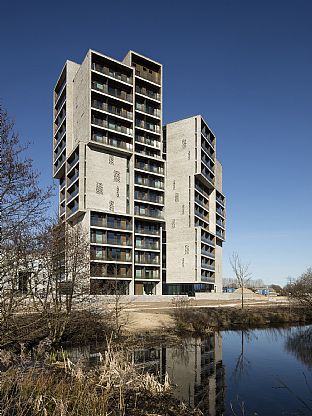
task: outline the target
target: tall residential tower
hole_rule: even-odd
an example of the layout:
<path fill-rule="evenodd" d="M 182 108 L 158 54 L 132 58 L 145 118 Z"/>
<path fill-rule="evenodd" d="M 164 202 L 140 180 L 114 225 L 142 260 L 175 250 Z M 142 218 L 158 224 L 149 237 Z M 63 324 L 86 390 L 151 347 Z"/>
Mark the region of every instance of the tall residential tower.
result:
<path fill-rule="evenodd" d="M 54 89 L 54 115 L 53 168 L 54 178 L 59 179 L 59 214 L 61 219 L 73 225 L 81 224 L 90 235 L 90 293 L 109 293 L 114 282 L 125 294 L 160 294 L 178 290 L 182 293 L 185 287 L 169 288 L 169 283 L 210 283 L 202 287 L 193 285 L 192 290 L 209 291 L 217 288 L 221 269 L 212 273 L 209 268 L 199 272 L 199 263 L 211 265 L 211 257 L 197 258 L 193 266 L 185 259 L 186 268 L 180 270 L 182 258 L 172 259 L 173 241 L 170 233 L 173 221 L 171 203 L 166 210 L 169 218 L 165 218 L 165 177 L 172 188 L 171 174 L 175 174 L 171 167 L 175 157 L 180 157 L 178 150 L 182 137 L 175 136 L 178 144 L 176 150 L 170 133 L 174 124 L 167 126 L 167 172 L 165 172 L 165 155 L 163 147 L 162 118 L 162 64 L 129 50 L 123 61 L 118 61 L 90 49 L 81 65 L 67 60 Z M 217 249 L 225 235 L 215 238 L 217 231 L 212 224 L 207 227 L 192 220 L 191 227 L 204 238 L 214 238 L 216 256 L 220 258 Z M 210 186 L 208 190 L 210 215 L 214 212 L 211 207 L 212 201 L 222 198 L 221 185 L 217 187 L 219 194 Z M 196 248 L 191 245 L 189 236 L 185 234 L 186 242 L 179 236 L 184 248 L 188 243 L 190 252 Z M 196 169 L 192 174 L 193 187 L 199 174 Z M 168 244 L 164 242 L 166 221 L 168 230 L 167 236 Z M 182 173 L 176 177 L 176 187 L 184 186 L 178 182 Z M 199 182 L 206 187 L 206 182 L 199 177 Z M 172 196 L 167 187 L 168 201 Z M 221 182 L 220 176 L 216 175 L 216 182 Z M 176 217 L 177 230 L 181 224 Z M 198 123 L 206 123 L 197 116 Z M 167 246 L 169 258 L 164 251 Z M 187 172 L 187 181 L 191 174 Z M 203 241 L 197 237 L 196 242 Z"/>

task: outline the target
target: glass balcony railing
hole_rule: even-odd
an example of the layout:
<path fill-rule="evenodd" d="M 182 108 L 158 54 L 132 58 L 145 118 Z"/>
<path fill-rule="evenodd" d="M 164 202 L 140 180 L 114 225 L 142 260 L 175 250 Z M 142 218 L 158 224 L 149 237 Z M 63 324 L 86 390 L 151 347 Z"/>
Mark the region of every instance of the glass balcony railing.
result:
<path fill-rule="evenodd" d="M 202 254 L 209 257 L 214 258 L 215 258 L 215 256 L 214 252 L 207 251 L 202 249 L 201 251 L 201 255 Z"/>
<path fill-rule="evenodd" d="M 100 260 L 107 261 L 132 262 L 132 256 L 130 252 L 130 254 L 122 253 L 111 253 L 103 251 L 104 252 L 96 252 L 92 250 L 91 251 L 90 256 L 91 260 Z"/>
<path fill-rule="evenodd" d="M 68 188 L 79 176 L 79 172 L 76 172 L 74 175 L 69 178 L 68 179 L 67 184 Z"/>
<path fill-rule="evenodd" d="M 201 218 L 207 222 L 209 222 L 209 217 L 210 216 L 206 215 L 198 210 L 195 210 L 195 215 L 199 216 Z"/>
<path fill-rule="evenodd" d="M 159 84 L 160 84 L 160 74 L 156 73 L 153 70 L 151 74 L 148 69 L 143 69 L 145 68 L 139 65 L 136 65 L 135 75 L 148 80 L 154 83 Z"/>
<path fill-rule="evenodd" d="M 205 196 L 208 198 L 209 196 L 207 192 L 202 187 L 197 184 L 195 184 L 195 189 L 200 192 Z"/>
<path fill-rule="evenodd" d="M 69 193 L 68 194 L 67 199 L 68 201 L 75 197 L 77 194 L 78 196 L 79 191 L 79 187 L 77 187 L 73 192 Z"/>
<path fill-rule="evenodd" d="M 155 250 L 159 250 L 159 244 L 155 243 L 141 242 L 143 243 L 138 244 L 137 242 L 135 248 L 138 249 L 146 249 Z"/>
<path fill-rule="evenodd" d="M 159 280 L 160 279 L 159 274 L 160 273 L 155 274 L 157 273 L 137 273 L 136 271 L 135 278 L 138 279 L 146 280 L 155 279 Z"/>
<path fill-rule="evenodd" d="M 107 84 L 103 84 L 99 82 L 95 81 L 92 81 L 92 88 L 98 91 L 112 96 L 129 102 L 132 102 L 132 94 L 130 94 L 125 91 L 114 88 L 109 87 Z"/>
<path fill-rule="evenodd" d="M 135 168 L 149 172 L 150 172 L 163 175 L 164 173 L 164 169 L 162 166 L 158 166 L 156 165 L 137 161 L 135 164 Z"/>
<path fill-rule="evenodd" d="M 225 223 L 221 220 L 217 218 L 216 223 L 217 224 L 222 227 L 224 228 L 225 227 Z"/>
<path fill-rule="evenodd" d="M 146 88 L 136 85 L 136 92 L 142 95 L 146 96 L 155 100 L 160 101 L 160 94 L 157 92 L 155 92 Z"/>
<path fill-rule="evenodd" d="M 129 84 L 132 84 L 132 77 L 128 75 L 112 69 L 106 66 L 96 63 L 93 62 L 92 65 L 92 69 L 116 79 L 117 80 L 122 81 Z"/>
<path fill-rule="evenodd" d="M 73 207 L 67 211 L 67 216 L 69 216 L 73 214 L 78 210 L 79 204 L 77 203 L 75 203 Z"/>
<path fill-rule="evenodd" d="M 135 258 L 135 263 L 138 264 L 153 264 L 158 265 L 160 264 L 160 260 L 159 256 L 158 256 L 154 258 L 149 256 L 138 256 L 136 253 Z"/>
<path fill-rule="evenodd" d="M 135 179 L 135 184 L 140 186 L 146 186 L 158 189 L 164 189 L 164 183 L 161 181 L 157 180 L 149 179 L 145 177 L 136 176 Z"/>
<path fill-rule="evenodd" d="M 217 228 L 216 230 L 216 234 L 223 239 L 224 239 L 224 232 L 221 230 Z"/>
<path fill-rule="evenodd" d="M 135 122 L 135 126 L 152 132 L 155 133 L 160 134 L 160 126 L 145 122 L 142 120 L 138 120 L 138 118 Z"/>
<path fill-rule="evenodd" d="M 202 199 L 196 196 L 195 199 L 195 200 L 197 203 L 208 211 L 208 203 L 209 202 L 205 203 L 204 199 Z"/>
<path fill-rule="evenodd" d="M 209 144 L 214 148 L 214 144 L 210 137 L 210 134 L 205 132 L 206 131 L 202 130 L 202 134 Z"/>
<path fill-rule="evenodd" d="M 136 110 L 146 113 L 155 117 L 160 118 L 160 110 L 156 108 L 150 107 L 143 104 L 136 103 Z"/>
<path fill-rule="evenodd" d="M 163 204 L 164 202 L 164 197 L 161 195 L 157 195 L 150 193 L 144 193 L 136 191 L 135 190 L 134 199 L 144 201 L 155 203 Z"/>
<path fill-rule="evenodd" d="M 201 268 L 213 271 L 215 270 L 215 267 L 212 265 L 205 263 L 201 263 Z"/>
<path fill-rule="evenodd" d="M 149 227 L 136 227 L 135 229 L 135 233 L 139 234 L 156 235 L 160 236 L 160 230 L 155 228 Z"/>
<path fill-rule="evenodd" d="M 163 219 L 163 213 L 161 210 L 150 208 L 152 207 L 143 207 L 135 206 L 134 209 L 134 214 L 140 216 L 151 217 L 156 218 Z"/>
<path fill-rule="evenodd" d="M 113 137 L 107 137 L 103 135 L 97 134 L 93 134 L 92 137 L 92 141 L 106 145 L 107 145 L 131 151 L 133 150 L 133 147 L 132 143 L 125 142 L 120 139 L 121 138 Z"/>
<path fill-rule="evenodd" d="M 154 138 L 146 137 L 138 135 L 135 136 L 135 141 L 140 143 L 155 147 L 156 148 L 160 149 L 160 142 L 158 141 Z"/>
<path fill-rule="evenodd" d="M 201 173 L 210 183 L 214 184 L 214 177 L 206 167 L 202 165 Z"/>
<path fill-rule="evenodd" d="M 224 211 L 221 207 L 217 207 L 216 210 L 218 214 L 223 216 L 224 217 L 225 216 L 225 212 Z"/>
<path fill-rule="evenodd" d="M 127 230 L 132 231 L 132 224 L 125 221 L 108 221 L 104 218 L 96 217 L 92 216 L 91 219 L 91 226 L 107 228 L 114 229 Z"/>
<path fill-rule="evenodd" d="M 68 163 L 68 170 L 70 170 L 79 160 L 79 156 L 77 155 L 72 161 Z"/>
<path fill-rule="evenodd" d="M 225 206 L 225 200 L 221 197 L 217 196 L 216 198 L 217 202 L 224 206 Z"/>
<path fill-rule="evenodd" d="M 214 241 L 202 235 L 201 237 L 201 241 L 202 241 L 210 245 L 215 246 L 215 245 Z"/>
<path fill-rule="evenodd" d="M 92 124 L 103 127 L 107 129 L 114 130 L 114 131 L 128 135 L 132 135 L 133 134 L 133 130 L 130 128 L 117 124 L 113 123 L 113 122 L 102 119 L 101 118 L 93 117 L 92 120 Z"/>
<path fill-rule="evenodd" d="M 100 110 L 108 112 L 108 113 L 132 120 L 133 116 L 133 113 L 123 108 L 118 107 L 109 105 L 109 104 L 102 102 L 98 100 L 93 100 L 92 103 L 92 107 Z"/>

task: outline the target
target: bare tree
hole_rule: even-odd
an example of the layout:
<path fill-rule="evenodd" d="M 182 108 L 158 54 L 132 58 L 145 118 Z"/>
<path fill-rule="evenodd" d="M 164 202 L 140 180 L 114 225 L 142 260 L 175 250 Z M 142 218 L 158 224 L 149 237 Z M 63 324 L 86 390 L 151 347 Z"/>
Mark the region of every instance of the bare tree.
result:
<path fill-rule="evenodd" d="M 249 281 L 251 278 L 251 273 L 249 270 L 249 265 L 247 264 L 243 264 L 239 257 L 238 253 L 234 252 L 230 258 L 230 262 L 231 266 L 236 278 L 239 288 L 241 288 L 241 307 L 243 310 L 244 306 L 244 289 L 247 285 Z"/>
<path fill-rule="evenodd" d="M 289 294 L 289 298 L 297 302 L 302 305 L 308 307 L 311 311 L 312 305 L 312 268 L 308 268 L 307 271 L 302 274 L 296 281 L 290 280 L 288 284 L 285 286 L 284 291 Z"/>
<path fill-rule="evenodd" d="M 49 225 L 41 235 L 41 243 L 40 260 L 42 265 L 42 269 L 32 277 L 31 282 L 32 286 L 31 291 L 35 308 L 43 316 L 47 323 L 49 331 L 49 337 L 54 345 L 59 343 L 72 315 L 73 311 L 81 310 L 88 305 L 88 300 L 90 291 L 89 286 L 89 243 L 87 234 L 79 223 L 73 226 L 65 222 L 61 223 Z"/>
<path fill-rule="evenodd" d="M 39 174 L 34 171 L 31 159 L 25 157 L 26 146 L 21 146 L 18 135 L 13 130 L 14 124 L 0 104 L 0 140 L 1 148 L 0 193 L 1 215 L 0 292 L 0 326 L 2 331 L 8 329 L 11 325 L 11 318 L 27 294 L 19 290 L 21 273 L 26 273 L 29 269 L 36 240 L 38 226 L 45 216 L 46 210 L 50 203 L 51 188 L 42 191 L 38 182 Z"/>

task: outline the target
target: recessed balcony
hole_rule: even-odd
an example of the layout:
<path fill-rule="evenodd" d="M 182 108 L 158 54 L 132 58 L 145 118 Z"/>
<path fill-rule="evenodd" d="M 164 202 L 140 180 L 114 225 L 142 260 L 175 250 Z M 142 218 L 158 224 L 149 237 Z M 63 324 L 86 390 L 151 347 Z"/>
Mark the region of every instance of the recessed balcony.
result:
<path fill-rule="evenodd" d="M 93 89 L 104 94 L 106 94 L 125 101 L 132 103 L 133 98 L 131 94 L 117 88 L 110 87 L 106 84 L 96 81 L 92 81 L 92 89 Z"/>
<path fill-rule="evenodd" d="M 157 101 L 160 102 L 160 93 L 142 86 L 136 85 L 136 93 L 137 93 L 143 96 Z"/>
<path fill-rule="evenodd" d="M 124 108 L 106 103 L 100 100 L 92 100 L 92 107 L 110 114 L 132 121 L 133 117 L 133 113 Z"/>
<path fill-rule="evenodd" d="M 134 144 L 123 141 L 120 137 L 115 136 L 111 136 L 109 137 L 105 135 L 97 133 L 93 133 L 91 139 L 93 141 L 97 143 L 122 149 L 132 152 L 133 150 L 133 145 Z"/>
<path fill-rule="evenodd" d="M 132 77 L 127 74 L 121 72 L 108 67 L 109 66 L 102 65 L 98 63 L 93 62 L 92 65 L 92 69 L 103 74 L 113 78 L 117 80 L 131 85 L 133 81 Z"/>

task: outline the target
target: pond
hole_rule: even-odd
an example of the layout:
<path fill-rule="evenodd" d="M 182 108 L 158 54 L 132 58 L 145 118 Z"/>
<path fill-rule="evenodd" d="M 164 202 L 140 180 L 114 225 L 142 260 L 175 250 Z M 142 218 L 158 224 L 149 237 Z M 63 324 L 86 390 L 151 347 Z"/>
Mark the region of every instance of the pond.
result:
<path fill-rule="evenodd" d="M 174 394 L 176 398 L 193 407 L 199 407 L 206 416 L 227 415 L 262 415 L 312 415 L 312 326 L 286 328 L 272 329 L 257 329 L 245 331 L 227 331 L 217 332 L 203 338 L 190 338 L 182 339 L 178 346 L 160 344 L 148 349 L 138 349 L 133 351 L 133 360 L 144 369 L 158 375 L 162 380 L 167 372 L 171 383 L 175 385 Z M 88 351 L 94 353 L 89 356 L 92 361 L 96 359 L 95 349 L 89 347 Z M 82 351 L 72 350 L 70 355 L 73 359 Z"/>

